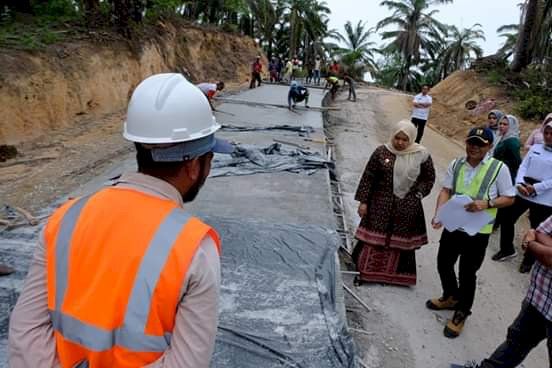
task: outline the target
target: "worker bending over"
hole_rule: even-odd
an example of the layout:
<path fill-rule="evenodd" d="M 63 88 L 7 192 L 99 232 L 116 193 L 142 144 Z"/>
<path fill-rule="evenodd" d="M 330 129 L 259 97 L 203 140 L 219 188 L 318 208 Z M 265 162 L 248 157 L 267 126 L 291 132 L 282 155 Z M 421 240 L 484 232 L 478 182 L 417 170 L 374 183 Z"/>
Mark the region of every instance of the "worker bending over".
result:
<path fill-rule="evenodd" d="M 309 100 L 309 92 L 307 88 L 303 86 L 297 81 L 292 81 L 290 87 L 288 95 L 288 108 L 290 109 L 295 108 L 297 103 L 304 101 L 306 106 L 304 107 L 309 108 L 308 102 Z"/>
<path fill-rule="evenodd" d="M 9 331 L 9 365 L 13 368 L 90 367 L 208 368 L 212 354 L 217 328 L 220 281 L 220 240 L 215 230 L 184 209 L 184 203 L 193 201 L 208 177 L 214 152 L 229 153 L 233 146 L 216 139 L 214 133 L 219 129 L 206 100 L 199 90 L 181 75 L 171 73 L 154 75 L 141 82 L 132 95 L 124 128 L 124 137 L 135 144 L 138 172 L 124 173 L 114 185 L 92 194 L 68 201 L 55 211 L 47 223 L 30 268 L 25 285 L 11 316 Z"/>
<path fill-rule="evenodd" d="M 213 105 L 212 101 L 217 92 L 222 91 L 225 87 L 225 85 L 223 81 L 219 81 L 215 83 L 201 83 L 197 85 L 197 86 L 207 98 L 212 110 L 216 112 L 216 110 Z"/>
<path fill-rule="evenodd" d="M 331 75 L 326 77 L 326 83 L 324 89 L 325 90 L 330 87 L 330 92 L 332 100 L 334 100 L 336 95 L 339 88 L 339 79 L 336 77 Z"/>

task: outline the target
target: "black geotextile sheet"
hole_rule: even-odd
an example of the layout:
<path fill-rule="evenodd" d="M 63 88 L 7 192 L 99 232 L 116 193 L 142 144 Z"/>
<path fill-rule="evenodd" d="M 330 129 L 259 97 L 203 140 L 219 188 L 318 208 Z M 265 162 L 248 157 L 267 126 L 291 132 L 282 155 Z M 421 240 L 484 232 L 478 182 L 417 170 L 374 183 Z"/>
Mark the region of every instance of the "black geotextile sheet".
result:
<path fill-rule="evenodd" d="M 218 229 L 222 239 L 222 282 L 219 330 L 211 368 L 270 368 L 275 367 L 326 368 L 355 367 L 353 340 L 345 330 L 344 316 L 339 315 L 336 306 L 336 274 L 339 270 L 336 262 L 337 238 L 334 233 L 320 227 L 311 226 L 277 225 L 261 222 L 212 218 L 205 218 L 206 222 Z"/>
<path fill-rule="evenodd" d="M 297 148 L 291 149 L 286 149 L 279 143 L 274 143 L 266 147 L 261 147 L 253 145 L 237 145 L 232 155 L 216 155 L 213 161 L 211 169 L 210 177 L 234 176 L 253 175 L 253 174 L 282 172 L 305 173 L 310 175 L 321 169 L 332 168 L 333 164 L 318 153 Z"/>

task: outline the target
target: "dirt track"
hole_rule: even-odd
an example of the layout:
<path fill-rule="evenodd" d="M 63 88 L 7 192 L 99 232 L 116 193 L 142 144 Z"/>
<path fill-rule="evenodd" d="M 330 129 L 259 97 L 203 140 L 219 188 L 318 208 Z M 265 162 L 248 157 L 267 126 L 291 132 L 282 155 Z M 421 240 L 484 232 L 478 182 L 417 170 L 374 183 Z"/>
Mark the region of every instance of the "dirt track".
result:
<path fill-rule="evenodd" d="M 452 312 L 434 312 L 426 309 L 424 305 L 426 299 L 440 295 L 441 289 L 436 267 L 436 258 L 440 231 L 429 230 L 430 243 L 417 252 L 418 284 L 412 288 L 385 286 L 377 284 L 354 287 L 352 276 L 344 276 L 347 284 L 369 304 L 373 311 L 368 313 L 350 297 L 346 302 L 350 326 L 364 331 L 352 331 L 361 349 L 361 355 L 366 366 L 372 368 L 446 368 L 451 363 L 463 363 L 469 360 L 480 360 L 492 352 L 505 337 L 506 329 L 517 314 L 528 284 L 528 275 L 521 275 L 516 271 L 521 258 L 501 263 L 494 262 L 489 258 L 498 248 L 498 234 L 492 236 L 485 262 L 479 273 L 477 293 L 472 315 L 468 320 L 463 334 L 455 340 L 446 339 L 441 331 Z M 346 95 L 342 94 L 336 103 L 341 107 L 341 111 L 331 113 L 330 131 L 336 140 L 338 174 L 343 187 L 346 217 L 351 236 L 359 221 L 356 213 L 357 203 L 353 198 L 359 178 L 370 155 L 377 146 L 387 141 L 392 125 L 409 115 L 409 96 L 372 88 L 363 88 L 358 91 L 358 102 L 354 104 L 345 100 Z M 430 219 L 433 214 L 439 183 L 449 162 L 464 152 L 462 146 L 431 130 L 427 130 L 423 142 L 432 154 L 437 172 L 437 183 L 432 193 L 424 202 L 426 218 Z M 547 355 L 544 343 L 531 353 L 522 366 L 528 368 L 541 368 L 547 365 Z"/>

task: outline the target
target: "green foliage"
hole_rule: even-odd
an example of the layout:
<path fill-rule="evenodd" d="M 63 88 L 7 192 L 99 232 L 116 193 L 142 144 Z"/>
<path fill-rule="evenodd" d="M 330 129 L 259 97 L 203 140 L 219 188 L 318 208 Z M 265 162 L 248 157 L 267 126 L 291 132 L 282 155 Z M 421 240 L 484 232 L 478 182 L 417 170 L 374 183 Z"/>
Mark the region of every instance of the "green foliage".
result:
<path fill-rule="evenodd" d="M 550 106 L 552 106 L 552 96 L 534 95 L 529 92 L 523 92 L 517 93 L 521 96 L 521 100 L 516 104 L 516 112 L 524 118 L 529 119 L 541 119 L 550 112 Z"/>
<path fill-rule="evenodd" d="M 547 69 L 541 68 L 529 68 L 521 73 L 512 75 L 510 84 L 515 83 L 514 88 L 510 87 L 511 93 L 517 101 L 516 106 L 517 113 L 524 118 L 529 119 L 535 118 L 540 119 L 544 118 L 550 112 L 552 104 L 552 68 Z"/>
<path fill-rule="evenodd" d="M 153 19 L 160 18 L 158 17 L 169 15 L 174 15 L 178 7 L 182 4 L 182 0 L 150 0 L 148 4 L 148 8 L 146 14 L 148 18 Z"/>
<path fill-rule="evenodd" d="M 0 24 L 0 47 L 7 47 L 26 50 L 37 50 L 42 49 L 50 45 L 63 40 L 68 31 L 64 30 L 58 29 L 57 22 L 50 21 L 49 18 L 38 18 L 35 24 L 22 24 L 11 21 Z"/>
<path fill-rule="evenodd" d="M 504 83 L 505 79 L 505 70 L 503 69 L 493 69 L 487 72 L 489 73 L 486 76 L 488 82 L 492 84 L 497 85 Z"/>
<path fill-rule="evenodd" d="M 53 19 L 57 18 L 59 20 L 60 17 L 66 19 L 74 18 L 78 16 L 77 8 L 75 3 L 70 0 L 51 0 L 47 1 L 38 1 L 33 4 L 33 9 L 36 15 L 47 18 Z"/>

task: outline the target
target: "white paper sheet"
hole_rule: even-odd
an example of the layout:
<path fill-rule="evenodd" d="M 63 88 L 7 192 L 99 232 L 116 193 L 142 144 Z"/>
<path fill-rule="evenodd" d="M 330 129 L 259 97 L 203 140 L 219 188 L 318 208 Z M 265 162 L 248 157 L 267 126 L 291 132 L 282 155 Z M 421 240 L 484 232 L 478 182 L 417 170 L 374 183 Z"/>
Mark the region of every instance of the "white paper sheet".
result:
<path fill-rule="evenodd" d="M 455 195 L 439 209 L 437 216 L 437 220 L 441 222 L 448 231 L 454 231 L 460 229 L 471 235 L 475 235 L 486 225 L 490 223 L 493 219 L 486 211 L 476 212 L 467 212 L 464 206 L 474 201 L 469 196 L 463 195 Z"/>

